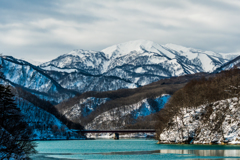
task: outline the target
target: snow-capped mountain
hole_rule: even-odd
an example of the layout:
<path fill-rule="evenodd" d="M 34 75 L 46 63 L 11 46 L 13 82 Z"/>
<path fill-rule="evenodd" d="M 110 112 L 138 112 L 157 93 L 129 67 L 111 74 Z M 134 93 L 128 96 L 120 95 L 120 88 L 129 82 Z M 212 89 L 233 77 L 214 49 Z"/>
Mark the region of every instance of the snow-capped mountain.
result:
<path fill-rule="evenodd" d="M 184 66 L 180 69 L 184 69 L 188 71 L 186 71 L 170 74 L 173 76 L 177 76 L 181 75 L 185 72 L 190 71 L 188 72 L 196 73 L 193 71 L 209 72 L 213 71 L 216 66 L 225 62 L 231 58 L 225 59 L 223 58 L 222 54 L 217 53 L 209 51 L 203 51 L 172 44 L 161 45 L 151 41 L 141 40 L 136 40 L 111 46 L 102 50 L 98 52 L 94 51 L 78 50 L 74 50 L 55 59 L 49 62 L 44 63 L 40 65 L 42 69 L 47 66 L 54 66 L 58 68 L 76 69 L 83 70 L 89 73 L 97 73 L 96 70 L 98 70 L 101 74 L 105 73 L 114 68 L 128 64 L 131 64 L 135 66 L 139 65 L 151 65 L 153 64 L 160 65 L 167 61 L 172 60 L 178 60 L 174 63 L 182 64 L 185 63 L 192 66 L 192 69 Z"/>
<path fill-rule="evenodd" d="M 58 57 L 52 61 L 41 64 L 40 67 L 63 87 L 81 92 L 92 91 L 99 91 L 116 90 L 122 88 L 137 88 L 135 87 L 146 85 L 158 80 L 175 76 L 179 76 L 187 74 L 191 74 L 199 72 L 211 72 L 230 60 L 233 56 L 226 60 L 226 55 L 221 54 L 209 51 L 203 51 L 172 44 L 161 45 L 151 41 L 141 40 L 136 40 L 111 46 L 98 52 L 94 51 L 76 50 Z"/>
<path fill-rule="evenodd" d="M 190 72 L 195 73 L 196 71 L 209 72 L 213 71 L 215 66 L 224 62 L 222 55 L 212 52 L 207 51 L 203 51 L 172 44 L 161 45 L 151 41 L 141 40 L 132 41 L 112 46 L 102 50 L 108 58 L 113 59 L 109 65 L 108 70 L 115 68 L 117 66 L 122 66 L 123 64 L 142 65 L 153 65 L 153 64 L 161 66 L 162 64 L 163 68 L 167 63 L 171 64 L 171 62 L 180 64 L 186 64 L 192 68 L 183 66 L 171 67 L 177 71 L 178 67 L 183 71 L 179 72 L 171 72 L 171 76 L 178 76 Z M 139 57 L 143 57 L 145 61 L 141 60 L 139 62 Z"/>
<path fill-rule="evenodd" d="M 105 65 L 107 61 L 106 57 L 105 57 L 104 53 L 100 52 L 91 51 L 83 50 L 79 49 L 81 50 L 74 50 L 68 53 L 58 57 L 55 59 L 49 62 L 44 63 L 40 65 L 42 69 L 49 70 L 53 70 L 60 71 L 57 69 L 71 69 L 70 71 L 73 71 L 77 70 L 92 74 L 98 74 L 102 73 L 103 70 L 105 70 Z M 56 68 L 48 68 L 54 66 Z M 68 72 L 70 70 L 62 70 Z"/>
<path fill-rule="evenodd" d="M 10 56 L 3 56 L 1 57 L 0 58 L 0 64 L 2 67 L 2 71 L 4 75 L 5 79 L 0 81 L 2 82 L 1 83 L 9 84 L 13 86 L 19 86 L 43 99 L 50 101 L 54 103 L 58 103 L 64 100 L 74 96 L 77 92 L 69 91 L 63 88 L 54 80 L 48 75 L 44 73 L 42 69 L 31 64 L 23 60 L 17 59 Z"/>

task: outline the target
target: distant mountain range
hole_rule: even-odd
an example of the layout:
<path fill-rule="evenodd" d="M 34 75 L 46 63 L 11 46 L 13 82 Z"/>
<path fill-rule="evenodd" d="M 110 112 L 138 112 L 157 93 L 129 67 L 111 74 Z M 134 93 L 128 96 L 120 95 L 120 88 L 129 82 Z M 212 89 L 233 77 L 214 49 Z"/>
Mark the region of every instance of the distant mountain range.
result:
<path fill-rule="evenodd" d="M 231 68 L 235 63 L 239 63 L 239 57 L 236 61 L 234 58 L 239 55 L 221 54 L 209 51 L 203 51 L 172 44 L 161 45 L 150 41 L 142 40 L 137 40 L 111 46 L 101 51 L 74 50 L 66 54 L 60 56 L 48 62 L 36 66 L 23 60 L 20 60 L 10 56 L 2 56 L 0 62 L 3 67 L 3 71 L 5 76 L 5 83 L 9 83 L 13 85 L 17 85 L 22 87 L 41 98 L 50 101 L 55 104 L 74 96 L 79 93 L 83 93 L 87 91 L 102 91 L 117 90 L 123 88 L 135 88 L 149 84 L 158 80 L 173 77 L 201 72 L 214 72 L 216 69 L 221 70 Z"/>
<path fill-rule="evenodd" d="M 88 91 L 101 91 L 116 90 L 122 88 L 134 88 L 148 84 L 161 79 L 201 72 L 211 72 L 238 55 L 221 54 L 209 51 L 203 51 L 172 44 L 162 45 L 149 41 L 143 40 L 137 40 L 111 46 L 98 52 L 94 51 L 78 50 L 74 50 L 66 54 L 62 55 L 51 61 L 41 64 L 39 67 L 46 71 L 45 72 L 60 84 L 64 88 L 72 89 L 81 93 Z"/>

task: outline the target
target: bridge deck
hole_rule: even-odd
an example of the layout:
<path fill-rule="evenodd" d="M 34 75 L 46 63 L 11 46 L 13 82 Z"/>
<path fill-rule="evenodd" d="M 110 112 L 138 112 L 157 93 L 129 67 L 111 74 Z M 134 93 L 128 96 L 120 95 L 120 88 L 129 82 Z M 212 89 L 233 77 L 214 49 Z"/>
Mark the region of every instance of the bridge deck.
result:
<path fill-rule="evenodd" d="M 124 129 L 120 130 L 83 130 L 78 132 L 85 133 L 138 133 L 142 132 L 147 133 L 153 133 L 157 131 L 154 129 Z"/>

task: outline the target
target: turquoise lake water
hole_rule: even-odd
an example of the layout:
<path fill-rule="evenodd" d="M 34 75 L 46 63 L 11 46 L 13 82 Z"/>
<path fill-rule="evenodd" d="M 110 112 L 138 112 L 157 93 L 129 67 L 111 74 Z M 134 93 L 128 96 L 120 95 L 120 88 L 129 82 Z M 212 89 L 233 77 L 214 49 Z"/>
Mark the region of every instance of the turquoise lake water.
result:
<path fill-rule="evenodd" d="M 85 140 L 51 141 L 37 141 L 38 145 L 37 149 L 39 153 L 30 158 L 38 160 L 42 160 L 67 159 L 116 159 L 120 160 L 127 159 L 137 159 L 135 160 L 144 159 L 144 160 L 151 159 L 181 160 L 184 159 L 190 160 L 192 159 L 196 160 L 200 159 L 233 160 L 240 160 L 240 146 L 230 145 L 180 145 L 158 144 L 156 140 L 136 139 L 122 139 L 118 140 L 106 139 L 100 139 L 96 140 Z"/>

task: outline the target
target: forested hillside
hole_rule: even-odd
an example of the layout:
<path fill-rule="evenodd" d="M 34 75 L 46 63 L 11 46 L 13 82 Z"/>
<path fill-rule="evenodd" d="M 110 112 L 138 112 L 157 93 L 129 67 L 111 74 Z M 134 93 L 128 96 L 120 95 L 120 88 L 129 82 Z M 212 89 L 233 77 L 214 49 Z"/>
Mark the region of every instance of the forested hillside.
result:
<path fill-rule="evenodd" d="M 69 120 L 64 116 L 60 114 L 54 106 L 53 104 L 48 101 L 41 99 L 37 96 L 27 91 L 26 89 L 19 86 L 13 85 L 6 80 L 3 73 L 2 75 L 1 80 L 1 82 L 4 82 L 2 86 L 4 87 L 8 87 L 12 94 L 13 94 L 14 102 L 21 113 L 24 120 L 28 125 L 28 129 L 33 131 L 33 135 L 32 135 L 31 139 L 64 139 L 71 138 L 72 132 L 72 131 L 68 129 L 78 129 L 80 130 L 84 128 L 79 124 L 76 124 Z M 75 135 L 74 134 L 74 138 L 77 138 L 79 136 Z M 2 73 L 1 71 L 0 69 L 0 73 Z"/>
<path fill-rule="evenodd" d="M 157 128 L 158 132 L 157 135 L 161 143 L 213 143 L 234 142 L 238 141 L 240 134 L 240 127 L 239 123 L 240 119 L 239 113 L 240 109 L 240 69 L 235 68 L 228 71 L 224 71 L 214 77 L 208 78 L 204 77 L 198 80 L 192 80 L 184 87 L 173 94 L 173 95 L 162 111 L 158 113 L 158 123 Z"/>
<path fill-rule="evenodd" d="M 77 96 L 61 103 L 56 106 L 60 113 L 61 113 L 76 123 L 80 123 L 88 128 L 94 129 L 105 128 L 109 127 L 114 128 L 130 127 L 135 128 L 154 128 L 155 119 L 153 114 L 161 110 L 169 97 L 171 95 L 176 91 L 184 86 L 188 82 L 193 79 L 198 79 L 203 76 L 208 77 L 213 75 L 205 73 L 199 73 L 192 75 L 188 75 L 161 80 L 145 86 L 134 89 L 123 89 L 115 91 L 101 92 L 87 92 L 79 96 Z M 146 119 L 148 122 L 152 121 L 151 126 L 149 122 L 147 126 L 143 123 L 137 123 L 142 121 Z"/>

